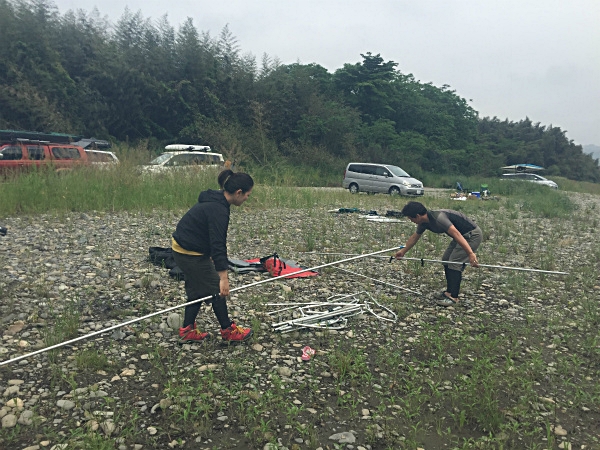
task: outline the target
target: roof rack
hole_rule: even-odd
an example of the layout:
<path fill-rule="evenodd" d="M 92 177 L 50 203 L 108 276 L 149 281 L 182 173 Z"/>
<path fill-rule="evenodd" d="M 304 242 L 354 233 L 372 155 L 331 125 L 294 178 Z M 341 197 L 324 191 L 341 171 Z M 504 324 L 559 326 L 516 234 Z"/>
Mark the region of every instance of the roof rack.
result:
<path fill-rule="evenodd" d="M 9 142 L 24 141 L 28 141 L 40 143 L 42 142 L 46 143 L 50 142 L 54 143 L 69 144 L 73 141 L 81 140 L 81 136 L 57 133 L 47 133 L 31 131 L 5 130 L 0 130 L 0 140 Z"/>
<path fill-rule="evenodd" d="M 189 151 L 208 152 L 212 152 L 210 146 L 197 145 L 187 144 L 170 144 L 165 147 L 165 151 Z"/>

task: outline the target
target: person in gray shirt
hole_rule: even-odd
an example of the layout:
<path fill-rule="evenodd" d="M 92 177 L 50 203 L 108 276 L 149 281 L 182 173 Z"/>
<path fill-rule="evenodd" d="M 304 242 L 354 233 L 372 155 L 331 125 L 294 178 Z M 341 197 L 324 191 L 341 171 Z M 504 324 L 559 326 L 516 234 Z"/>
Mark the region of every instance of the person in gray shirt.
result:
<path fill-rule="evenodd" d="M 467 262 L 474 267 L 479 267 L 476 251 L 481 243 L 482 239 L 482 232 L 475 222 L 460 212 L 448 209 L 433 210 L 429 211 L 424 205 L 418 202 L 411 201 L 404 206 L 401 213 L 418 226 L 415 233 L 410 236 L 404 247 L 395 254 L 396 259 L 401 259 L 418 241 L 426 230 L 439 234 L 443 232 L 453 239 L 444 253 L 442 257 L 447 285 L 446 290 L 440 293 L 437 304 L 441 306 L 450 306 L 458 303 L 462 273 Z"/>

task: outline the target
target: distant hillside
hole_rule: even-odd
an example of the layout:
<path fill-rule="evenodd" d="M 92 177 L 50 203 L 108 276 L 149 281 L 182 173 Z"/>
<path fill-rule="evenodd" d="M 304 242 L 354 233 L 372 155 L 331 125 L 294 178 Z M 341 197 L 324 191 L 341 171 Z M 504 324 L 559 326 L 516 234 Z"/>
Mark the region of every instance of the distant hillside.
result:
<path fill-rule="evenodd" d="M 587 144 L 589 145 L 583 145 L 583 152 L 587 154 L 591 154 L 594 159 L 600 159 L 600 146 L 592 144 Z"/>

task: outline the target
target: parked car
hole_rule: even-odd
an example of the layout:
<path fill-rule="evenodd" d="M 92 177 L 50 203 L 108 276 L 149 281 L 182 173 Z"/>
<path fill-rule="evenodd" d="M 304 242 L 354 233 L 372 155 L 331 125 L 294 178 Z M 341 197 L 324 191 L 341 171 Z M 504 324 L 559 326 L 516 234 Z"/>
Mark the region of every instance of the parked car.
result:
<path fill-rule="evenodd" d="M 31 170 L 32 168 L 50 165 L 58 171 L 70 170 L 75 167 L 89 164 L 88 157 L 83 148 L 71 144 L 57 143 L 33 139 L 14 138 L 7 142 L 0 136 L 0 173 L 5 174 L 16 173 Z"/>
<path fill-rule="evenodd" d="M 532 173 L 506 173 L 501 175 L 501 179 L 508 180 L 527 181 L 542 185 L 552 187 L 550 188 L 558 189 L 558 185 L 553 181 L 545 178 L 545 177 Z"/>
<path fill-rule="evenodd" d="M 165 152 L 142 167 L 141 169 L 143 173 L 168 173 L 174 171 L 180 170 L 214 168 L 221 168 L 224 164 L 224 160 L 222 154 L 213 152 L 209 146 L 201 146 L 182 144 L 172 144 L 165 147 Z"/>
<path fill-rule="evenodd" d="M 357 163 L 350 163 L 344 172 L 343 187 L 348 189 L 352 193 L 364 192 L 371 193 L 388 193 L 392 195 L 419 196 L 424 195 L 424 188 L 422 182 L 412 177 L 406 172 L 398 166 L 385 164 Z"/>
<path fill-rule="evenodd" d="M 106 150 L 112 147 L 111 143 L 105 140 L 94 138 L 85 138 L 79 140 L 75 142 L 70 142 L 74 145 L 77 145 L 87 150 Z"/>
<path fill-rule="evenodd" d="M 120 163 L 119 162 L 118 158 L 113 152 L 100 150 L 89 149 L 85 149 L 85 153 L 87 154 L 89 162 L 93 165 L 104 166 L 108 166 Z"/>

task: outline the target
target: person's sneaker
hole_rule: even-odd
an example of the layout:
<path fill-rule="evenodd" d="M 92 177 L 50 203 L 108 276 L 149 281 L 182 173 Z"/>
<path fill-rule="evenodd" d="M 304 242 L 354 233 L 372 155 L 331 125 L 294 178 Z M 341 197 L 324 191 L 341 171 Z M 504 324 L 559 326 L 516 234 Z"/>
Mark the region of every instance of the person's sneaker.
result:
<path fill-rule="evenodd" d="M 453 306 L 458 304 L 458 302 L 456 302 L 451 298 L 446 296 L 446 298 L 445 299 L 441 299 L 437 301 L 437 305 L 439 306 L 446 307 Z"/>
<path fill-rule="evenodd" d="M 232 322 L 231 326 L 227 329 L 221 330 L 222 340 L 230 342 L 243 342 L 247 340 L 251 337 L 253 333 L 252 329 L 239 326 Z"/>
<path fill-rule="evenodd" d="M 197 342 L 205 340 L 211 338 L 209 333 L 199 331 L 196 326 L 196 322 L 184 328 L 179 328 L 179 334 L 181 341 L 192 341 Z"/>

